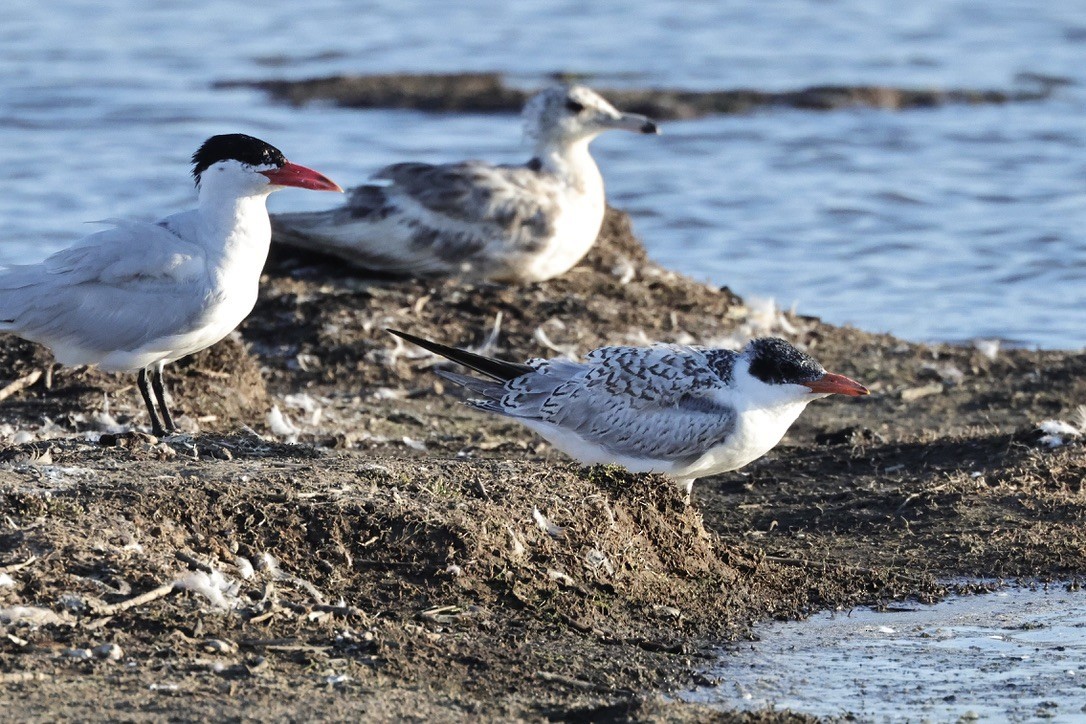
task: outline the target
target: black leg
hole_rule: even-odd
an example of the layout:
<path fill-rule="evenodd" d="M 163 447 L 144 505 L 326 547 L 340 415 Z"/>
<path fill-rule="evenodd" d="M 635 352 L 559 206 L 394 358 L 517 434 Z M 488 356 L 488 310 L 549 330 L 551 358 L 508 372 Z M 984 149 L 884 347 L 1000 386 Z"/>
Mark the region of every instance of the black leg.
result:
<path fill-rule="evenodd" d="M 161 436 L 166 433 L 160 422 L 152 401 L 151 392 L 148 386 L 148 373 L 146 369 L 141 369 L 138 375 L 138 386 L 148 411 L 151 422 L 152 432 L 155 436 Z"/>
<path fill-rule="evenodd" d="M 173 432 L 177 429 L 174 424 L 165 398 L 165 391 L 163 373 L 164 366 L 160 364 L 152 374 L 151 379 L 151 383 L 166 430 Z"/>

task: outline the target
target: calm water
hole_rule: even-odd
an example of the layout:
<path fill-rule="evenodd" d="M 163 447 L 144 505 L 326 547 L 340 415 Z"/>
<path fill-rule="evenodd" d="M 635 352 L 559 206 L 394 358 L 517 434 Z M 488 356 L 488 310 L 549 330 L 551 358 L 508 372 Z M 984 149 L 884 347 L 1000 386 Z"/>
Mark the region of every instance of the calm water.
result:
<path fill-rule="evenodd" d="M 779 708 L 826 717 L 849 715 L 862 722 L 1086 721 L 1086 616 L 1083 612 L 1083 594 L 1061 586 L 1044 589 L 1012 589 L 989 595 L 949 599 L 935 606 L 919 606 L 893 613 L 877 613 L 864 608 L 846 613 L 816 615 L 806 622 L 776 623 L 762 626 L 757 643 L 741 646 L 724 655 L 720 669 L 714 672 L 723 682 L 716 688 L 699 690 L 683 697 L 733 709 Z"/>
<path fill-rule="evenodd" d="M 303 77 L 344 72 L 502 70 L 530 79 L 557 68 L 597 73 L 601 84 L 782 88 L 821 83 L 870 83 L 1009 88 L 1021 72 L 1061 76 L 1076 82 L 1045 103 L 893 113 L 864 110 L 820 114 L 780 111 L 667 125 L 660 139 L 612 134 L 594 145 L 615 203 L 634 212 L 636 225 L 656 259 L 744 294 L 771 296 L 804 312 L 916 339 L 957 340 L 992 336 L 1045 347 L 1082 348 L 1086 338 L 1086 2 L 1042 3 L 1008 0 L 786 0 L 776 3 L 627 1 L 603 3 L 489 0 L 469 3 L 334 0 L 243 2 L 99 2 L 6 0 L 0 14 L 0 218 L 4 231 L 0 262 L 31 261 L 92 231 L 83 222 L 112 217 L 157 217 L 192 204 L 186 157 L 211 133 L 245 130 L 277 144 L 293 159 L 326 172 L 345 185 L 360 182 L 377 167 L 396 160 L 525 159 L 516 118 L 280 107 L 254 91 L 212 91 L 211 83 L 226 78 Z M 288 191 L 272 197 L 272 210 L 321 207 L 329 197 Z"/>

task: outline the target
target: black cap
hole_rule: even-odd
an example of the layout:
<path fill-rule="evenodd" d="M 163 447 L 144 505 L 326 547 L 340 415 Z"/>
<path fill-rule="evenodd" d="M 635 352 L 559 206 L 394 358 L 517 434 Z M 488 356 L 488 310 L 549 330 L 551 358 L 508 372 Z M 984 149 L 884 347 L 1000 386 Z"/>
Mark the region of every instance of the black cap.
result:
<path fill-rule="evenodd" d="M 752 376 L 768 384 L 800 384 L 816 379 L 825 374 L 825 369 L 811 356 L 797 349 L 783 339 L 768 337 L 751 340 L 747 351 L 750 360 L 749 371 Z"/>
<path fill-rule="evenodd" d="M 194 165 L 192 173 L 198 186 L 202 173 L 213 164 L 226 160 L 235 160 L 253 166 L 272 166 L 281 167 L 287 163 L 285 156 L 275 147 L 257 138 L 243 134 L 225 134 L 209 137 L 193 155 L 191 160 Z"/>

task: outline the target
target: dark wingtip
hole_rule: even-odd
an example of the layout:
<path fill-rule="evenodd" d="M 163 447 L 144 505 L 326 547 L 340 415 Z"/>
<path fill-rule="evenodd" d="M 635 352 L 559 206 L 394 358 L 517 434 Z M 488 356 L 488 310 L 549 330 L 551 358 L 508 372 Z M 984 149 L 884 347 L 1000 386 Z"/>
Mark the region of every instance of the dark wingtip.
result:
<path fill-rule="evenodd" d="M 423 339 L 399 330 L 391 328 L 386 328 L 385 331 L 393 335 L 415 343 L 428 341 Z"/>
<path fill-rule="evenodd" d="M 643 134 L 647 134 L 658 135 L 660 132 L 658 125 L 653 121 L 649 120 L 644 123 L 639 131 Z"/>
<path fill-rule="evenodd" d="M 535 371 L 527 365 L 507 362 L 435 342 L 398 330 L 386 327 L 386 331 L 433 353 L 451 360 L 496 380 L 504 381 Z"/>

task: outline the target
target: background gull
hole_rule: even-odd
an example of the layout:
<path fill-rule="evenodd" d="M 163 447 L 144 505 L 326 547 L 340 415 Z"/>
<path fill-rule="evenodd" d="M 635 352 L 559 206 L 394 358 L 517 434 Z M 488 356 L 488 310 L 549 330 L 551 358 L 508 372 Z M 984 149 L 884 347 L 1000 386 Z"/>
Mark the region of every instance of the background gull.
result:
<path fill-rule="evenodd" d="M 645 116 L 621 112 L 586 86 L 556 86 L 536 94 L 524 107 L 526 134 L 534 144 L 534 157 L 524 165 L 494 165 L 475 160 L 452 164 L 400 163 L 385 167 L 374 175 L 388 185 L 366 185 L 353 189 L 345 206 L 329 211 L 273 215 L 274 240 L 298 247 L 335 255 L 366 269 L 388 273 L 424 276 L 462 275 L 469 278 L 509 282 L 539 282 L 565 273 L 587 253 L 598 235 L 605 208 L 604 181 L 589 151 L 589 143 L 603 131 L 619 129 L 648 134 L 658 133 L 657 125 Z"/>
<path fill-rule="evenodd" d="M 584 464 L 619 464 L 634 472 L 657 472 L 673 477 L 688 499 L 694 479 L 741 468 L 773 449 L 809 402 L 833 394 L 856 396 L 869 394 L 865 387 L 847 377 L 826 372 L 816 360 L 779 338 L 755 338 L 742 351 L 669 345 L 602 347 L 588 354 L 583 364 L 566 359 L 534 359 L 525 364 L 510 363 L 439 344 L 397 330 L 389 332 L 486 376 L 482 379 L 438 370 L 437 374 L 481 396 L 467 403 L 475 408 L 513 418 L 545 438 L 552 445 Z"/>

